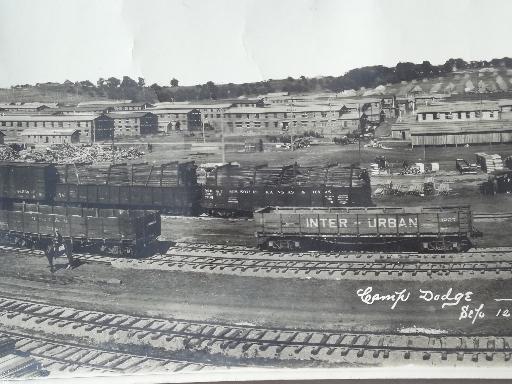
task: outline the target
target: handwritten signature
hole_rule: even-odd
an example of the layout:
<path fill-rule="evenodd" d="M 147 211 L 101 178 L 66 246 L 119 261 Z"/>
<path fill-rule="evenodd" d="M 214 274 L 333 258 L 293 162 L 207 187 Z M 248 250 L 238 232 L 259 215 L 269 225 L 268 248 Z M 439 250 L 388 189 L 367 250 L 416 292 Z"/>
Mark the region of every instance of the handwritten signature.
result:
<path fill-rule="evenodd" d="M 363 289 L 358 289 L 356 293 L 360 298 L 362 302 L 368 305 L 371 305 L 377 302 L 391 302 L 392 304 L 390 308 L 395 309 L 399 302 L 405 302 L 409 300 L 411 296 L 411 291 L 404 289 L 390 293 L 373 293 L 373 287 L 370 286 Z M 463 302 L 471 302 L 471 298 L 474 293 L 470 291 L 453 293 L 453 289 L 449 288 L 445 293 L 438 293 L 428 290 L 419 289 L 419 293 L 418 298 L 428 302 L 440 302 L 443 309 L 448 306 L 456 306 Z"/>
<path fill-rule="evenodd" d="M 489 312 L 489 308 L 486 309 L 484 303 L 473 303 L 473 292 L 469 291 L 456 292 L 453 288 L 449 288 L 444 292 L 436 292 L 432 290 L 419 289 L 416 291 L 412 291 L 405 288 L 404 289 L 386 293 L 374 291 L 372 286 L 359 289 L 356 292 L 362 303 L 369 305 L 377 303 L 389 303 L 391 310 L 395 309 L 401 303 L 409 301 L 411 297 L 415 297 L 426 302 L 439 303 L 442 309 L 460 305 L 458 321 L 470 321 L 472 325 L 477 321 L 487 317 L 485 309 Z M 512 320 L 512 309 L 500 306 L 494 314 L 495 318 Z M 512 302 L 512 298 L 508 299 L 493 299 L 497 302 L 507 301 Z"/>

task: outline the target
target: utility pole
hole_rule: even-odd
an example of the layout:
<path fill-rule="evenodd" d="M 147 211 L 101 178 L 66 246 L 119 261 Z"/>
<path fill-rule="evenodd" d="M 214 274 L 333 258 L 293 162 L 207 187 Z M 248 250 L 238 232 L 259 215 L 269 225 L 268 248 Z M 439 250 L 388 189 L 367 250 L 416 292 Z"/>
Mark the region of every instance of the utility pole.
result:
<path fill-rule="evenodd" d="M 224 117 L 224 108 L 221 108 L 221 134 L 222 158 L 222 162 L 223 164 L 226 163 L 225 150 L 224 130 L 224 121 L 223 123 Z"/>
<path fill-rule="evenodd" d="M 112 129 L 111 139 L 112 139 L 111 147 L 112 157 L 112 163 L 114 166 L 115 162 L 115 148 L 114 143 L 115 129 L 115 125 Z"/>
<path fill-rule="evenodd" d="M 361 115 L 360 104 L 358 104 L 358 123 L 359 127 L 358 131 L 358 148 L 359 166 L 361 163 L 361 137 L 362 133 L 361 120 Z"/>

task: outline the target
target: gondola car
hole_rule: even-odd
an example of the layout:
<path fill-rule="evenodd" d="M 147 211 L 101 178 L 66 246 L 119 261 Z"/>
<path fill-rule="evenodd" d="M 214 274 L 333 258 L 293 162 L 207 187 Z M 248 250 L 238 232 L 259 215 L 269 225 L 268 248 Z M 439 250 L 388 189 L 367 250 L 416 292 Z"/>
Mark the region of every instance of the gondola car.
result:
<path fill-rule="evenodd" d="M 225 216 L 251 216 L 256 209 L 268 206 L 327 207 L 356 206 L 372 206 L 370 180 L 367 170 L 352 166 L 341 166 L 337 164 L 320 167 L 305 167 L 294 165 L 283 167 L 276 167 L 260 166 L 252 168 L 239 167 L 228 164 L 213 170 L 206 178 L 206 182 L 202 189 L 201 202 L 202 209 L 212 215 Z"/>
<path fill-rule="evenodd" d="M 255 212 L 258 228 L 256 235 L 260 247 L 265 249 L 288 250 L 336 250 L 340 249 L 357 250 L 370 248 L 380 250 L 416 250 L 422 252 L 459 252 L 468 250 L 471 246 L 471 237 L 479 233 L 473 229 L 470 206 L 454 206 L 452 207 L 344 207 L 329 208 L 277 207 L 266 207 Z"/>
<path fill-rule="evenodd" d="M 40 249 L 44 249 L 50 242 L 56 230 L 60 233 L 66 242 L 72 245 L 74 250 L 97 252 L 111 255 L 127 257 L 136 257 L 149 251 L 154 244 L 161 231 L 160 213 L 153 211 L 142 211 L 134 210 L 128 211 L 112 209 L 65 207 L 35 204 L 17 203 L 10 209 L 0 209 L 0 243 Z"/>

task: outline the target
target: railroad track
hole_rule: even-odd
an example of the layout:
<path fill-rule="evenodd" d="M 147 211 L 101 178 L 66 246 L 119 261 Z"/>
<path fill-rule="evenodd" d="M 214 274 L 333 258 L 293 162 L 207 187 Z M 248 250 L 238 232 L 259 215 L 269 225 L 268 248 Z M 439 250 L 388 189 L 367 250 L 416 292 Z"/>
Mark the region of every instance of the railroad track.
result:
<path fill-rule="evenodd" d="M 488 278 L 509 277 L 512 272 L 512 248 L 473 249 L 466 253 L 432 254 L 422 254 L 410 252 L 396 253 L 344 253 L 336 252 L 328 253 L 312 252 L 294 253 L 264 252 L 240 246 L 217 246 L 194 244 L 178 244 L 168 250 L 168 254 L 158 254 L 142 259 L 128 259 L 89 254 L 74 254 L 75 258 L 86 263 L 100 263 L 120 268 L 124 268 L 195 272 L 263 277 L 334 279 L 350 278 L 357 279 L 390 279 L 398 277 L 421 278 L 429 279 L 448 278 L 455 276 L 464 276 Z M 66 284 L 81 280 L 77 277 L 55 280 L 45 275 L 37 276 L 22 276 L 17 274 L 13 277 L 36 280 Z M 40 256 L 41 252 L 31 251 L 27 253 Z M 8 247 L 11 251 L 17 249 Z"/>
<path fill-rule="evenodd" d="M 46 304 L 37 302 L 0 297 L 0 318 L 3 329 L 10 329 L 14 332 L 21 328 L 26 332 L 36 331 L 40 334 L 59 335 L 68 339 L 73 338 L 87 339 L 91 343 L 114 344 L 119 347 L 133 349 L 142 348 L 146 352 L 155 351 L 174 356 L 184 353 L 190 356 L 207 355 L 212 357 L 233 358 L 246 363 L 264 363 L 297 360 L 313 363 L 385 364 L 386 362 L 409 361 L 419 362 L 446 361 L 451 366 L 460 362 L 473 364 L 484 360 L 490 364 L 510 361 L 512 354 L 512 336 L 500 336 L 481 334 L 458 336 L 440 334 L 396 332 L 389 333 L 383 332 L 319 331 L 304 329 L 270 328 L 243 325 L 234 325 L 173 319 L 153 318 L 83 310 Z M 31 344 L 20 339 L 20 346 Z M 48 355 L 52 349 L 44 349 Z"/>
<path fill-rule="evenodd" d="M 431 278 L 444 276 L 449 277 L 466 275 L 494 278 L 499 275 L 509 277 L 512 272 L 512 260 L 508 261 L 484 260 L 468 261 L 439 260 L 435 261 L 413 260 L 335 261 L 323 261 L 284 259 L 280 260 L 227 257 L 215 257 L 183 255 L 163 255 L 140 261 L 126 260 L 112 260 L 112 266 L 129 267 L 144 269 L 173 270 L 195 272 L 218 273 L 238 275 L 242 274 L 267 277 L 296 277 L 324 279 L 357 278 L 372 278 L 419 277 Z"/>
<path fill-rule="evenodd" d="M 15 341 L 15 349 L 33 358 L 40 363 L 41 369 L 49 372 L 51 377 L 67 373 L 100 375 L 105 374 L 131 374 L 142 371 L 147 372 L 173 372 L 203 369 L 207 365 L 169 359 L 151 357 L 117 352 L 103 349 L 93 348 L 69 342 L 59 342 L 55 340 L 2 329 L 0 332 Z"/>
<path fill-rule="evenodd" d="M 502 213 L 473 213 L 473 219 L 477 221 L 501 220 L 511 219 L 512 217 L 512 212 L 506 212 Z"/>
<path fill-rule="evenodd" d="M 239 246 L 215 246 L 195 244 L 177 244 L 164 255 L 158 254 L 142 260 L 118 259 L 111 258 L 103 261 L 121 268 L 149 269 L 242 275 L 273 277 L 332 279 L 349 278 L 377 278 L 386 279 L 404 276 L 408 277 L 431 278 L 461 276 L 475 276 L 493 278 L 500 275 L 507 277 L 512 273 L 512 248 L 496 248 L 481 250 L 474 249 L 467 253 L 435 254 L 423 254 L 407 252 L 401 253 L 328 253 L 312 252 L 294 253 L 264 252 Z M 86 256 L 81 260 L 88 261 Z"/>

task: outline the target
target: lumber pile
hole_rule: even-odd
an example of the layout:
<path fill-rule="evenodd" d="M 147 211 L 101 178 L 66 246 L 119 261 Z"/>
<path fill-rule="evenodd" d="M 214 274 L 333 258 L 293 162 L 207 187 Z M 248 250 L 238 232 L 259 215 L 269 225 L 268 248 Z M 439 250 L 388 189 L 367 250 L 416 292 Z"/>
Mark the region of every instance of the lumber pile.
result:
<path fill-rule="evenodd" d="M 78 165 L 72 164 L 58 165 L 57 168 L 61 182 L 75 184 L 98 184 L 121 185 L 160 186 L 172 187 L 179 186 L 192 186 L 197 184 L 194 162 L 190 162 L 184 163 L 172 162 L 163 164 L 150 164 L 146 163 L 128 164 L 124 163 L 118 164 L 110 164 L 106 163 L 91 165 Z"/>
<path fill-rule="evenodd" d="M 504 166 L 503 161 L 500 155 L 496 154 L 490 155 L 486 153 L 476 153 L 476 161 L 483 171 L 487 173 L 491 173 L 497 171 L 503 170 Z"/>
<path fill-rule="evenodd" d="M 270 167 L 266 166 L 253 168 L 251 167 L 239 167 L 228 164 L 217 168 L 206 174 L 206 185 L 217 186 L 231 186 L 235 188 L 239 188 L 255 186 L 288 186 L 292 187 L 299 186 L 328 186 L 361 187 L 369 185 L 369 177 L 366 171 L 356 168 L 345 167 L 338 165 L 322 167 L 302 167 L 295 164 L 287 167 Z"/>

